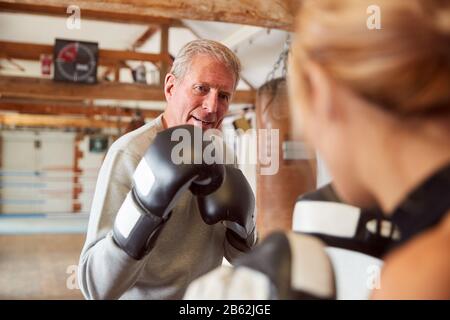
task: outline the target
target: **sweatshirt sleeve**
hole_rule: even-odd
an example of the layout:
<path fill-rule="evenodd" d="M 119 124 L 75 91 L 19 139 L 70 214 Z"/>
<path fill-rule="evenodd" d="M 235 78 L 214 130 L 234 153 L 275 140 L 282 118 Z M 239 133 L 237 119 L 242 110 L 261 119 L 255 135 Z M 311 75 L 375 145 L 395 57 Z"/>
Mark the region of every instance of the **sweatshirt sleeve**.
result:
<path fill-rule="evenodd" d="M 110 148 L 100 170 L 98 178 L 89 219 L 86 241 L 80 256 L 78 275 L 80 288 L 86 299 L 117 299 L 135 283 L 145 263 L 146 258 L 138 261 L 130 257 L 120 248 L 116 245 L 112 237 L 113 226 L 116 215 L 132 186 L 132 177 L 139 160 L 132 155 L 122 150 Z"/>

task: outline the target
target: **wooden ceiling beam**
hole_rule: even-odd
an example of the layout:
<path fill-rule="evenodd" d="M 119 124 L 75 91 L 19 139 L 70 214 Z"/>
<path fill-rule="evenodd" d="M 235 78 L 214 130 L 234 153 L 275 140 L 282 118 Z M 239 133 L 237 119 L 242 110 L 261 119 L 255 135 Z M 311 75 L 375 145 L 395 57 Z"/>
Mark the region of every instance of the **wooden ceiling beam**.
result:
<path fill-rule="evenodd" d="M 23 114 L 59 115 L 88 116 L 88 117 L 99 116 L 127 116 L 132 117 L 137 109 L 121 107 L 114 107 L 76 104 L 68 105 L 54 103 L 26 102 L 17 102 L 13 100 L 0 99 L 0 111 L 8 111 L 17 112 Z M 139 112 L 146 118 L 155 118 L 161 114 L 162 110 L 155 110 L 139 109 Z"/>
<path fill-rule="evenodd" d="M 169 28 L 166 26 L 162 26 L 160 30 L 161 30 L 160 47 L 160 55 L 164 56 L 165 57 L 169 56 Z M 167 73 L 169 70 L 169 65 L 168 61 L 164 60 L 161 63 L 159 71 L 160 75 L 160 79 L 159 83 L 161 87 L 164 85 L 165 78 Z"/>
<path fill-rule="evenodd" d="M 57 117 L 49 115 L 40 115 L 18 114 L 0 114 L 0 125 L 6 126 L 23 127 L 41 127 L 64 128 L 116 128 L 120 125 L 125 127 L 129 123 L 119 123 L 116 121 L 98 120 L 86 118 L 67 117 L 61 116 Z"/>
<path fill-rule="evenodd" d="M 47 45 L 27 43 L 0 41 L 0 57 L 4 58 L 8 58 L 28 60 L 40 60 L 40 54 L 46 54 L 53 55 L 53 45 Z M 122 61 L 130 60 L 145 61 L 156 63 L 163 61 L 170 63 L 171 59 L 169 55 L 156 54 L 130 51 L 111 50 L 99 49 L 99 64 L 108 66 L 117 65 Z"/>
<path fill-rule="evenodd" d="M 89 20 L 104 21 L 131 24 L 141 24 L 158 26 L 161 25 L 169 25 L 182 28 L 184 27 L 180 20 L 163 17 L 151 16 L 137 12 L 129 13 L 130 12 L 111 11 L 99 9 L 88 9 L 86 5 L 80 3 L 79 6 L 81 9 L 81 18 Z M 22 13 L 61 17 L 67 17 L 69 16 L 66 11 L 68 6 L 77 3 L 73 2 L 65 1 L 65 3 L 58 1 L 43 1 L 38 4 L 34 4 L 27 1 L 0 1 L 0 11 L 16 13 Z"/>
<path fill-rule="evenodd" d="M 136 39 L 132 45 L 132 50 L 135 50 L 141 47 L 150 39 L 160 30 L 160 27 L 150 26 L 149 26 L 145 32 L 137 39 Z"/>
<path fill-rule="evenodd" d="M 82 99 L 106 99 L 129 100 L 138 100 L 163 101 L 164 97 L 163 90 L 158 87 L 139 84 L 135 84 L 108 82 L 102 82 L 92 85 L 81 84 L 61 82 L 57 82 L 50 79 L 19 77 L 12 77 L 0 76 L 0 94 L 19 97 L 24 97 L 42 99 L 54 99 L 59 98 L 68 100 L 73 99 L 77 100 Z"/>
<path fill-rule="evenodd" d="M 150 21 L 158 21 L 158 24 L 174 25 L 173 21 L 186 19 L 227 22 L 293 31 L 295 14 L 301 1 L 297 0 L 270 0 L 258 1 L 256 6 L 254 0 L 182 0 L 172 1 L 150 0 L 83 0 L 75 2 L 81 8 L 81 17 L 96 19 L 120 20 L 129 23 L 144 23 L 148 25 Z M 40 0 L 38 4 L 34 4 L 29 0 L 5 0 L 0 2 L 0 9 L 18 12 L 24 12 L 36 14 L 52 14 L 67 16 L 66 11 L 67 6 L 75 4 L 73 0 Z"/>
<path fill-rule="evenodd" d="M 151 101 L 165 101 L 164 93 L 161 87 L 139 84 L 120 83 L 110 82 L 102 82 L 92 85 L 58 82 L 49 79 L 22 77 L 4 76 L 0 76 L 0 95 L 41 99 L 65 99 L 69 100 L 92 99 L 140 100 Z M 248 91 L 236 91 L 233 98 L 232 103 L 240 103 L 255 104 L 256 91 L 250 90 Z"/>

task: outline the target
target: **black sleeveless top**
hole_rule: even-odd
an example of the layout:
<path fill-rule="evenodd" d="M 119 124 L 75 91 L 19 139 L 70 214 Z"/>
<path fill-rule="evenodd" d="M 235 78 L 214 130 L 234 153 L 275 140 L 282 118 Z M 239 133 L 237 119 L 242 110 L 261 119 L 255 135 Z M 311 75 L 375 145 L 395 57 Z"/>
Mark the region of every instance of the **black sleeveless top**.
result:
<path fill-rule="evenodd" d="M 339 237 L 318 233 L 310 233 L 324 241 L 329 246 L 347 249 L 364 253 L 375 257 L 382 258 L 388 252 L 409 240 L 414 236 L 438 224 L 450 209 L 450 163 L 438 170 L 410 192 L 394 211 L 389 214 L 385 214 L 379 207 L 367 208 L 362 209 L 355 234 L 353 238 L 347 238 Z M 303 195 L 296 201 L 322 201 L 341 202 L 330 183 L 329 184 L 315 191 Z M 389 235 L 382 235 L 381 231 L 383 222 L 387 222 L 391 223 L 390 231 Z M 376 222 L 376 231 L 368 231 L 367 222 L 372 220 Z M 394 237 L 398 231 L 400 238 Z"/>
<path fill-rule="evenodd" d="M 404 243 L 414 236 L 438 224 L 450 209 L 450 164 L 448 164 L 440 169 L 422 183 L 411 192 L 407 196 L 394 211 L 391 216 L 392 222 L 398 227 L 400 234 L 400 239 L 395 246 Z"/>

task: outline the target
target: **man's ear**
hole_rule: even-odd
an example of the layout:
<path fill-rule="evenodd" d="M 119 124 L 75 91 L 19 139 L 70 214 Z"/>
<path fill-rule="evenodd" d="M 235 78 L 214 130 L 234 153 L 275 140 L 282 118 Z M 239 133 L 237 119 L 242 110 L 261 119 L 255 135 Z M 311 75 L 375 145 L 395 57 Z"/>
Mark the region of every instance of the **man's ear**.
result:
<path fill-rule="evenodd" d="M 171 98 L 173 94 L 175 83 L 176 79 L 174 75 L 170 73 L 168 73 L 165 77 L 164 90 L 165 96 L 167 101 L 169 101 Z"/>
<path fill-rule="evenodd" d="M 333 81 L 319 65 L 313 62 L 309 62 L 306 67 L 306 75 L 309 81 L 310 96 L 310 100 L 312 111 L 315 115 L 320 117 L 320 119 L 325 120 L 335 119 L 338 114 L 337 105 L 333 100 L 335 85 Z"/>

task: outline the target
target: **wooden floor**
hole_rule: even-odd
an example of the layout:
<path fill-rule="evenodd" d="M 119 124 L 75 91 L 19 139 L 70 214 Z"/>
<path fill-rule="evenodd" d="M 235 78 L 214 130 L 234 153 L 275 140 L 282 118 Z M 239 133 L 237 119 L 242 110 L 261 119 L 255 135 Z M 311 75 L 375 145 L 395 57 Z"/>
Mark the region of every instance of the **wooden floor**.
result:
<path fill-rule="evenodd" d="M 43 235 L 0 235 L 0 299 L 84 299 L 80 291 L 76 286 L 75 270 L 85 238 L 85 234 L 47 234 Z"/>

